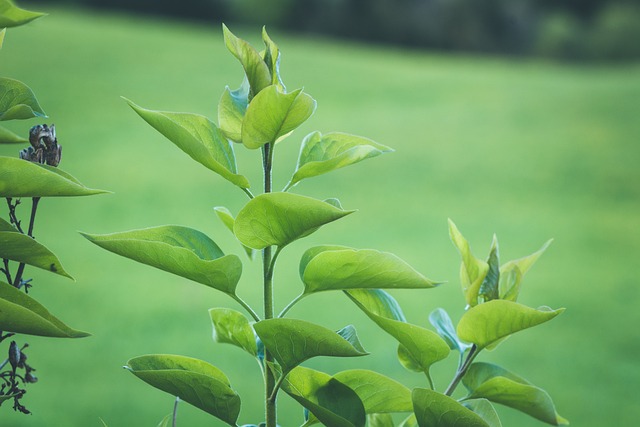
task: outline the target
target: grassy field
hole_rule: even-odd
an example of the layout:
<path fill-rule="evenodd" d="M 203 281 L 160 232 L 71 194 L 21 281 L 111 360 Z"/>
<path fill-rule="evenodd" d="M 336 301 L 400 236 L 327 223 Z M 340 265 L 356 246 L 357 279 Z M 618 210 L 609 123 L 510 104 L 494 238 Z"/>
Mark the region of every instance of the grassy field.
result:
<path fill-rule="evenodd" d="M 391 251 L 431 278 L 449 282 L 436 290 L 394 293 L 412 322 L 424 325 L 431 310 L 443 306 L 457 319 L 464 310 L 458 279 L 459 258 L 447 235 L 447 217 L 454 219 L 480 258 L 487 254 L 493 232 L 500 238 L 502 260 L 528 255 L 553 236 L 555 242 L 526 278 L 520 302 L 533 306 L 567 307 L 567 311 L 555 321 L 511 338 L 495 352 L 481 355 L 481 360 L 498 362 L 551 392 L 560 413 L 580 427 L 633 426 L 640 417 L 640 407 L 634 398 L 640 385 L 639 284 L 637 263 L 640 245 L 640 65 L 589 68 L 528 61 L 438 55 L 301 38 L 275 33 L 284 55 L 281 69 L 289 88 L 304 86 L 320 105 L 312 119 L 277 149 L 275 187 L 284 186 L 294 167 L 300 139 L 308 132 L 339 130 L 366 136 L 397 149 L 395 153 L 300 184 L 295 191 L 320 198 L 339 197 L 345 207 L 360 211 L 286 248 L 277 276 L 279 308 L 301 290 L 296 270 L 300 254 L 311 245 L 330 243 Z M 212 343 L 207 308 L 236 304 L 210 289 L 112 255 L 89 244 L 75 230 L 104 233 L 164 224 L 183 224 L 207 232 L 225 251 L 241 254 L 241 249 L 215 217 L 211 207 L 225 205 L 236 213 L 245 201 L 244 195 L 187 157 L 138 118 L 118 96 L 122 95 L 148 108 L 201 113 L 215 118 L 216 103 L 225 85 L 236 86 L 241 81 L 239 65 L 224 48 L 220 29 L 53 9 L 50 16 L 8 33 L 0 57 L 0 75 L 18 78 L 32 86 L 57 129 L 64 152 L 62 167 L 89 186 L 112 190 L 114 194 L 81 199 L 53 199 L 42 201 L 35 235 L 58 254 L 77 284 L 30 269 L 36 285 L 32 294 L 72 326 L 93 332 L 90 338 L 72 341 L 29 338 L 29 357 L 41 382 L 30 387 L 26 403 L 34 415 L 15 415 L 6 404 L 0 412 L 2 426 L 101 426 L 99 418 L 113 426 L 155 426 L 172 408 L 173 398 L 145 385 L 120 367 L 131 357 L 149 353 L 176 353 L 202 358 L 225 370 L 244 400 L 240 423 L 261 422 L 259 367 L 235 348 Z M 395 344 L 339 294 L 325 294 L 304 300 L 290 314 L 337 328 L 354 323 L 372 356 L 355 360 L 317 360 L 307 365 L 330 372 L 357 367 L 377 369 L 412 386 L 427 386 L 423 378 L 404 371 L 395 358 Z M 239 290 L 252 304 L 259 304 L 259 263 L 247 266 Z M 240 169 L 259 188 L 259 152 L 238 151 Z M 180 407 L 180 426 L 223 425 L 186 404 Z M 300 408 L 283 396 L 280 424 L 287 427 L 301 424 Z M 503 425 L 527 427 L 542 424 L 502 407 Z M 437 388 L 443 389 L 454 368 L 452 360 L 435 367 Z M 260 30 L 231 27 L 237 34 L 256 41 Z M 24 134 L 36 121 L 12 123 L 13 130 Z M 16 155 L 17 146 L 4 146 L 0 155 Z"/>

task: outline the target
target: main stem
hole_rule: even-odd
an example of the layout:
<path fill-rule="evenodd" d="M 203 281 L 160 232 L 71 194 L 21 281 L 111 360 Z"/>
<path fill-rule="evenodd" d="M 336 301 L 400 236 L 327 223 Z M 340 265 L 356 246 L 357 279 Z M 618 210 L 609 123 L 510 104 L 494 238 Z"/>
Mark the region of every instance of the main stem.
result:
<path fill-rule="evenodd" d="M 265 367 L 264 371 L 265 379 L 265 417 L 266 427 L 276 427 L 277 422 L 276 399 L 270 399 L 276 385 L 276 379 L 269 365 L 273 362 L 273 357 L 265 348 Z M 270 246 L 263 249 L 264 308 L 264 319 L 270 319 L 274 317 L 273 290 L 273 269 L 271 265 L 272 261 L 272 247 Z M 264 180 L 264 193 L 268 193 L 272 192 L 272 176 L 273 144 L 265 144 L 262 148 Z"/>
<path fill-rule="evenodd" d="M 466 359 L 459 367 L 454 378 L 445 391 L 444 395 L 451 396 L 459 383 L 462 379 L 466 373 L 471 364 L 480 351 L 475 344 L 471 348 L 468 354 Z"/>

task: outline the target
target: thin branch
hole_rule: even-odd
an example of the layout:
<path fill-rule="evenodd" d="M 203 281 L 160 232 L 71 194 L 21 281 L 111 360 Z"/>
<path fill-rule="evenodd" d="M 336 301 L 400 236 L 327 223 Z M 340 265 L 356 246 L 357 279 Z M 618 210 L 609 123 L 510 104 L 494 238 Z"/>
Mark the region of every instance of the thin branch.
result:
<path fill-rule="evenodd" d="M 16 202 L 12 204 L 12 198 L 8 197 L 6 199 L 9 209 L 9 215 L 10 223 L 14 225 L 20 233 L 24 234 L 24 233 L 21 227 L 21 221 L 18 220 L 16 214 L 16 208 L 20 203 L 20 199 L 16 200 Z"/>
<path fill-rule="evenodd" d="M 180 401 L 180 398 L 176 396 L 176 397 L 173 410 L 172 423 L 172 427 L 176 427 L 177 425 L 177 419 L 178 405 Z"/>
<path fill-rule="evenodd" d="M 284 316 L 295 304 L 308 295 L 309 294 L 302 293 L 292 300 L 280 313 L 277 317 L 280 318 L 284 317 Z"/>
<path fill-rule="evenodd" d="M 448 396 L 451 396 L 457 386 L 466 373 L 469 367 L 475 358 L 481 350 L 474 344 L 471 348 L 464 363 L 462 365 L 457 371 L 455 376 L 447 388 L 444 394 Z"/>
<path fill-rule="evenodd" d="M 284 380 L 288 374 L 288 372 L 283 372 L 282 374 L 275 384 L 275 385 L 271 394 L 268 398 L 269 401 L 275 403 L 276 398 L 279 390 Z"/>
<path fill-rule="evenodd" d="M 244 193 L 251 199 L 253 199 L 255 197 L 253 193 L 247 188 L 241 188 Z"/>
<path fill-rule="evenodd" d="M 257 323 L 261 320 L 258 314 L 253 310 L 251 306 L 238 296 L 234 294 L 230 295 L 233 299 L 241 305 L 251 316 Z"/>
<path fill-rule="evenodd" d="M 32 205 L 30 219 L 28 229 L 28 236 L 33 238 L 33 230 L 35 222 L 35 218 L 40 197 L 33 197 L 32 200 Z M 25 266 L 25 263 L 20 263 L 13 283 L 14 286 L 19 289 L 22 287 L 22 278 Z"/>

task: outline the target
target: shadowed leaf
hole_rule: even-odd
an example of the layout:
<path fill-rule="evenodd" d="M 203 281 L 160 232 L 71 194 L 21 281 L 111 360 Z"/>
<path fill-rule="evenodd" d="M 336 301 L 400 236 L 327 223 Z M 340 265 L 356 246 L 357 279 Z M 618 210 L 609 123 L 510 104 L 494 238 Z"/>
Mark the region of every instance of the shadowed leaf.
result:
<path fill-rule="evenodd" d="M 56 255 L 43 245 L 27 235 L 17 232 L 13 231 L 0 231 L 0 258 L 4 258 L 26 264 L 67 277 L 73 280 L 73 277 L 65 271 Z"/>
<path fill-rule="evenodd" d="M 28 140 L 15 134 L 4 127 L 0 127 L 0 144 L 17 144 L 28 143 Z M 1 44 L 1 38 L 0 40 L 0 46 Z"/>
<path fill-rule="evenodd" d="M 6 283 L 0 281 L 0 331 L 9 332 L 49 337 L 70 338 L 79 338 L 89 336 L 88 333 L 76 330 L 71 328 L 55 317 L 38 302 L 25 293 Z"/>
<path fill-rule="evenodd" d="M 232 344 L 244 350 L 253 356 L 257 356 L 257 345 L 253 329 L 245 316 L 239 312 L 225 308 L 216 308 L 208 310 L 209 312 L 213 327 L 213 339 L 215 342 Z"/>
<path fill-rule="evenodd" d="M 57 168 L 51 166 L 38 164 L 17 158 L 0 157 L 0 197 L 47 197 L 70 196 L 85 196 L 106 193 L 106 191 L 87 188 L 76 179 L 67 173 Z"/>
<path fill-rule="evenodd" d="M 458 250 L 462 258 L 460 273 L 460 278 L 463 291 L 467 304 L 472 307 L 478 304 L 478 294 L 481 286 L 487 274 L 489 267 L 487 263 L 476 258 L 472 254 L 467 240 L 462 235 L 453 222 L 449 219 L 449 230 L 451 239 Z"/>
<path fill-rule="evenodd" d="M 416 388 L 412 394 L 415 415 L 419 427 L 483 427 L 490 427 L 479 415 L 473 412 L 454 399 L 445 395 L 431 390 Z"/>
<path fill-rule="evenodd" d="M 22 82 L 12 79 L 0 77 L 0 121 L 26 119 L 37 117 L 47 117 L 39 104 L 32 90 Z"/>
<path fill-rule="evenodd" d="M 217 368 L 201 360 L 175 355 L 147 355 L 130 359 L 125 367 L 136 376 L 152 386 L 179 398 L 235 427 L 240 409 L 240 398 L 231 388 L 227 377 Z"/>

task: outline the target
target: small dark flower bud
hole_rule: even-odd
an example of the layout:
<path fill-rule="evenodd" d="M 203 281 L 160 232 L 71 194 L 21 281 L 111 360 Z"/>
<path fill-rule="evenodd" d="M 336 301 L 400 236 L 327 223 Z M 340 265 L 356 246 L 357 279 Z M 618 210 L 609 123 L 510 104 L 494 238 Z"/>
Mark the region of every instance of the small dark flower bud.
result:
<path fill-rule="evenodd" d="M 9 348 L 9 361 L 14 371 L 16 370 L 20 363 L 21 354 L 22 354 L 15 341 L 12 341 Z"/>
<path fill-rule="evenodd" d="M 28 383 L 36 383 L 38 380 L 38 378 L 34 376 L 31 372 L 28 372 L 25 376 L 25 382 Z"/>

